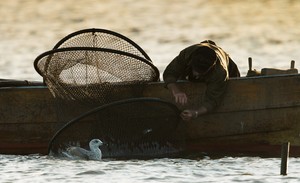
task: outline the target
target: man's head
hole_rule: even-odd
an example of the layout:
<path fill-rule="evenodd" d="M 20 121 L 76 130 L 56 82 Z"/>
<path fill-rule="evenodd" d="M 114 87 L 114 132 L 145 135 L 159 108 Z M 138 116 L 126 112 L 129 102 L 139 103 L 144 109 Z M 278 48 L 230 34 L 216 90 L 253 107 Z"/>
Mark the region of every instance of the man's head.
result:
<path fill-rule="evenodd" d="M 193 70 L 200 74 L 206 74 L 216 63 L 217 56 L 216 55 L 215 51 L 205 46 L 201 46 L 203 47 L 200 47 L 196 50 L 194 52 L 191 59 L 191 65 Z"/>

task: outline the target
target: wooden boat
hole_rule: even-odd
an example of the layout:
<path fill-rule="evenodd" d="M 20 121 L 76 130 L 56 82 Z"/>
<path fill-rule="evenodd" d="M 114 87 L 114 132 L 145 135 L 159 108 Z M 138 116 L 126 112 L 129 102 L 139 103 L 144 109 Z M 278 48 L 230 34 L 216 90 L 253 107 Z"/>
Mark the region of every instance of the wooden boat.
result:
<path fill-rule="evenodd" d="M 178 130 L 184 132 L 186 144 L 185 149 L 187 153 L 200 153 L 204 152 L 210 155 L 241 155 L 280 156 L 281 145 L 286 142 L 290 142 L 291 146 L 290 152 L 290 156 L 300 157 L 300 74 L 285 74 L 265 76 L 245 77 L 230 79 L 227 92 L 225 94 L 223 102 L 218 109 L 211 113 L 200 117 L 190 122 L 182 122 Z M 30 154 L 34 153 L 47 154 L 48 143 L 57 130 L 68 121 L 84 112 L 88 110 L 83 107 L 63 106 L 57 102 L 50 93 L 47 87 L 41 82 L 16 81 L 12 80 L 0 80 L 0 154 Z M 153 83 L 125 86 L 116 86 L 116 89 L 122 93 L 118 98 L 123 99 L 135 97 L 153 97 L 160 98 L 173 103 L 173 99 L 170 93 L 165 87 L 163 82 L 153 82 Z M 186 91 L 189 97 L 189 106 L 195 106 L 201 99 L 201 97 L 205 90 L 205 85 L 202 83 L 191 83 L 182 81 L 178 83 L 182 89 Z M 181 105 L 177 107 L 183 109 Z"/>

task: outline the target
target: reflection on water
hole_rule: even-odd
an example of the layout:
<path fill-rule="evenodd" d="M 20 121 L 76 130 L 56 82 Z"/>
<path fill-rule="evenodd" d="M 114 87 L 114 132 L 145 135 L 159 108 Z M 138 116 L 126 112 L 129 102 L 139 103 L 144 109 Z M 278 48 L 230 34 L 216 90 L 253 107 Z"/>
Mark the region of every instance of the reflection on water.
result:
<path fill-rule="evenodd" d="M 298 49 L 300 45 L 300 16 L 298 16 L 300 8 L 300 1 L 296 0 L 246 0 L 242 1 L 230 0 L 205 1 L 155 0 L 144 1 L 124 0 L 119 1 L 97 0 L 80 0 L 75 3 L 71 0 L 64 0 L 54 3 L 50 0 L 14 0 L 14 1 L 0 1 L 0 16 L 5 18 L 0 19 L 0 30 L 1 34 L 0 47 L 0 78 L 9 78 L 42 80 L 34 69 L 32 64 L 35 58 L 40 54 L 51 49 L 61 38 L 77 30 L 94 27 L 108 29 L 121 33 L 138 43 L 147 53 L 158 68 L 162 72 L 171 59 L 177 55 L 180 50 L 187 46 L 201 41 L 205 39 L 212 39 L 227 51 L 239 66 L 243 76 L 248 70 L 247 60 L 249 56 L 253 57 L 253 68 L 260 69 L 265 67 L 288 68 L 292 59 L 297 61 L 300 57 Z"/>

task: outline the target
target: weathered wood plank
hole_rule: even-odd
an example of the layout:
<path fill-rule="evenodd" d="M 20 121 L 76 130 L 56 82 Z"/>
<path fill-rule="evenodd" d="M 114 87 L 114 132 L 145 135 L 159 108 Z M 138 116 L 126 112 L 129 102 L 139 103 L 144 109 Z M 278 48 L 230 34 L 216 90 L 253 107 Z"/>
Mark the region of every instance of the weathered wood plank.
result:
<path fill-rule="evenodd" d="M 188 148 L 192 149 L 217 151 L 221 149 L 225 152 L 229 152 L 234 147 L 242 152 L 243 148 L 248 145 L 249 147 L 254 146 L 262 148 L 274 147 L 287 141 L 291 142 L 291 152 L 293 147 L 300 148 L 300 139 L 299 135 L 300 131 L 300 115 L 299 111 L 300 107 L 300 75 L 285 75 L 283 76 L 271 76 L 233 79 L 229 81 L 228 88 L 221 106 L 213 113 L 202 116 L 195 120 L 190 122 L 183 122 L 178 130 L 184 133 Z M 0 153 L 18 153 L 23 154 L 29 152 L 27 147 L 33 147 L 30 152 L 43 153 L 47 144 L 52 136 L 63 124 L 85 112 L 94 106 L 86 106 L 76 103 L 65 103 L 59 100 L 54 99 L 46 86 L 20 86 L 18 87 L 0 87 L 0 142 Z M 164 86 L 163 82 L 153 83 L 140 85 L 120 86 L 115 86 L 110 96 L 112 101 L 137 97 L 155 97 L 174 103 L 173 98 L 170 92 Z M 179 86 L 186 91 L 189 98 L 189 104 L 185 107 L 191 107 L 196 106 L 200 102 L 205 90 L 205 85 L 201 83 L 178 82 Z M 299 153 L 291 153 L 294 156 L 300 156 L 300 150 Z M 184 107 L 177 105 L 181 110 Z M 22 149 L 16 147 L 24 147 L 23 152 Z"/>

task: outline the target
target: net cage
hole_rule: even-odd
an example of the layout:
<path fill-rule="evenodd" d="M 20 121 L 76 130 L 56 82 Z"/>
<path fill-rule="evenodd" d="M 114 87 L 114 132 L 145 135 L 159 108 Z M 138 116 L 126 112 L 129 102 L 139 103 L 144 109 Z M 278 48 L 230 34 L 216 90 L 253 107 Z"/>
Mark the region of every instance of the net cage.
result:
<path fill-rule="evenodd" d="M 70 47 L 90 47 L 105 48 L 122 51 L 124 52 L 133 54 L 146 59 L 151 62 L 150 58 L 142 48 L 133 41 L 123 35 L 119 34 L 119 33 L 104 29 L 99 29 L 94 28 L 90 29 L 85 29 L 77 31 L 68 35 L 62 39 L 55 45 L 53 49 L 63 48 Z"/>
<path fill-rule="evenodd" d="M 36 58 L 34 62 L 34 66 L 37 72 L 43 77 L 46 84 L 54 97 L 60 98 L 66 100 L 70 100 L 83 101 L 89 103 L 108 103 L 109 99 L 105 97 L 107 93 L 111 92 L 114 86 L 151 82 L 159 81 L 159 70 L 153 65 L 151 60 L 147 54 L 138 45 L 128 38 L 115 32 L 103 29 L 85 29 L 73 33 L 67 36 L 57 43 L 52 50 L 43 53 Z"/>
<path fill-rule="evenodd" d="M 131 99 L 125 99 L 100 106 L 89 111 L 70 121 L 55 134 L 49 144 L 48 151 L 49 154 L 60 158 L 69 146 L 77 146 L 88 150 L 88 144 L 91 139 L 99 139 L 105 144 L 100 147 L 104 158 L 148 158 L 174 156 L 182 152 L 183 139 L 177 131 L 179 122 L 179 110 L 175 105 L 157 98 L 135 98 Z"/>

